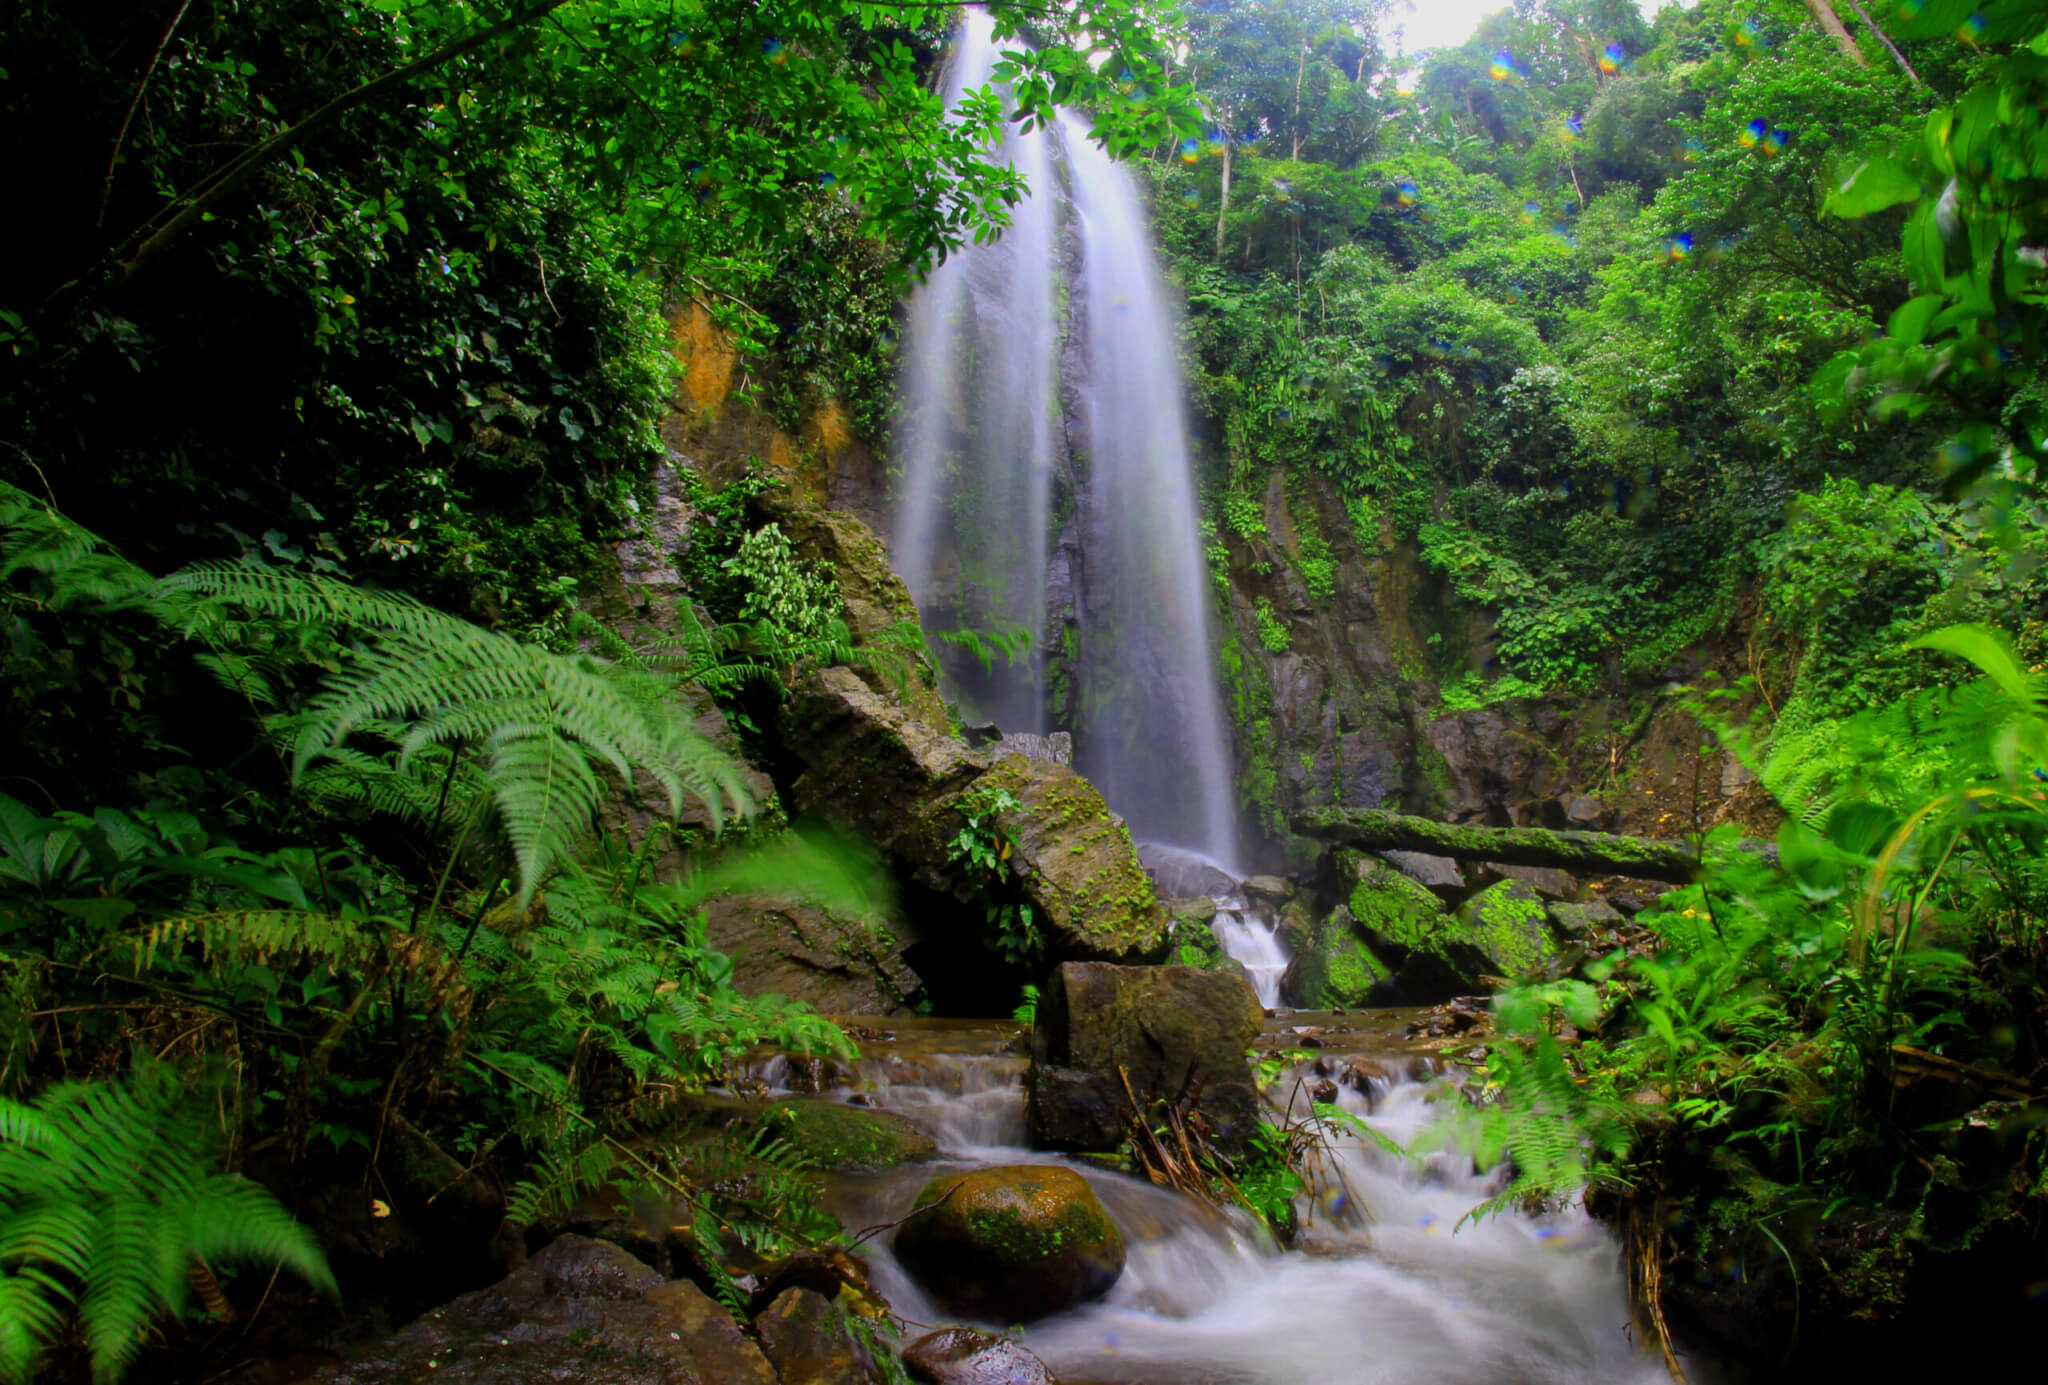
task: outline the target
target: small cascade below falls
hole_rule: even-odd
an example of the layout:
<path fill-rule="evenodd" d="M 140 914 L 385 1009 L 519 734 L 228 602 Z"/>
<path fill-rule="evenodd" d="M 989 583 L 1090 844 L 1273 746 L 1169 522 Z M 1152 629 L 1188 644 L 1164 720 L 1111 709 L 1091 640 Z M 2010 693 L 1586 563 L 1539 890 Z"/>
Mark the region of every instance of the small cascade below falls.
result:
<path fill-rule="evenodd" d="M 832 1176 L 826 1206 L 850 1230 L 897 1223 L 930 1177 L 962 1167 L 1061 1163 L 1086 1177 L 1126 1240 L 1127 1267 L 1106 1298 L 1031 1323 L 1022 1343 L 1062 1379 L 1142 1385 L 1650 1385 L 1669 1380 L 1655 1351 L 1634 1343 L 1620 1258 L 1612 1238 L 1580 1209 L 1469 1220 L 1465 1214 L 1500 1191 L 1506 1170 L 1481 1170 L 1446 1150 L 1404 1160 L 1359 1135 L 1330 1131 L 1313 1187 L 1297 1199 L 1298 1249 L 1284 1252 L 1242 1211 L 1219 1209 L 1085 1160 L 1023 1148 L 1023 1060 L 1009 1051 L 1010 1027 L 954 1021 L 882 1020 L 857 1062 L 801 1089 L 894 1112 L 919 1125 L 940 1144 L 937 1159 L 875 1173 Z M 1424 1128 L 1446 1105 L 1452 1079 L 1400 1037 L 1401 1013 L 1323 1022 L 1318 1056 L 1268 1090 L 1269 1102 L 1295 1101 L 1294 1116 L 1307 1119 L 1310 1100 L 1329 1100 L 1394 1142 L 1425 1149 Z M 895 1260 L 887 1233 L 862 1245 L 874 1285 L 914 1335 L 960 1318 L 935 1301 Z M 1268 1052 L 1298 1042 L 1276 1023 L 1259 1042 Z M 760 1071 L 771 1083 L 788 1068 Z"/>
<path fill-rule="evenodd" d="M 890 555 L 932 631 L 1029 636 L 1022 658 L 981 661 L 948 650 L 945 688 L 970 719 L 993 719 L 1004 732 L 1073 731 L 1078 763 L 1139 840 L 1172 843 L 1229 863 L 1238 856 L 1230 745 L 1209 632 L 1213 598 L 1199 534 L 1175 312 L 1132 177 L 1070 120 L 1022 135 L 1012 132 L 993 154 L 1027 177 L 1032 190 L 997 241 L 966 247 L 936 267 L 911 301 L 902 375 L 903 421 L 893 442 L 899 477 Z M 998 56 L 988 15 L 968 8 L 946 88 L 949 102 L 987 83 Z"/>
<path fill-rule="evenodd" d="M 1244 881 L 1207 854 L 1155 843 L 1143 843 L 1138 850 L 1140 861 L 1161 897 L 1173 901 L 1210 900 L 1215 911 L 1208 925 L 1223 953 L 1241 965 L 1262 1006 L 1270 1011 L 1281 1005 L 1280 988 L 1292 958 L 1278 937 L 1278 919 L 1258 903 Z M 1175 925 L 1179 928 L 1202 926 L 1184 919 Z"/>

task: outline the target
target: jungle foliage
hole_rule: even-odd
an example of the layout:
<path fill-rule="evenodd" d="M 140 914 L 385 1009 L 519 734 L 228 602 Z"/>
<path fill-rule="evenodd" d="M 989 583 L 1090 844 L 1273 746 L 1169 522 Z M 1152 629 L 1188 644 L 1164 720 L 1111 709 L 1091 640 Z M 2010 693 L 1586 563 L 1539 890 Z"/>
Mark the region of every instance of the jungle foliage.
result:
<path fill-rule="evenodd" d="M 1433 675 L 1470 702 L 1491 682 L 1517 690 L 1590 690 L 1669 668 L 1678 652 L 1746 621 L 1759 632 L 1756 665 L 1774 700 L 1840 711 L 1877 645 L 1962 618 L 2007 621 L 2039 598 L 2035 559 L 1985 551 L 1983 512 L 1956 504 L 1967 486 L 1994 477 L 2008 441 L 2035 432 L 2038 356 L 2004 300 L 2029 293 L 2031 232 L 2001 235 L 2002 218 L 2038 215 L 2020 171 L 2036 156 L 2033 126 L 1992 119 L 1990 84 L 2035 80 L 2010 27 L 1965 35 L 1918 20 L 1897 34 L 1898 60 L 1852 15 L 1861 60 L 1848 59 L 1800 3 L 1714 0 L 1645 20 L 1631 4 L 1578 0 L 1519 4 L 1490 17 L 1461 48 L 1403 59 L 1389 41 L 1399 15 L 1369 4 L 1272 1 L 1192 6 L 1190 72 L 1218 124 L 1154 162 L 1160 232 L 1187 289 L 1197 403 L 1218 446 L 1211 512 L 1261 507 L 1273 469 L 1325 483 L 1372 517 L 1364 558 L 1387 536 L 1412 548 L 1454 602 L 1489 612 L 1496 633 L 1483 668 L 1451 649 Z M 1218 525 L 1299 568 L 1310 595 L 1329 535 L 1277 535 L 1260 547 L 1236 523 Z M 1867 585 L 1853 552 L 1835 569 L 1819 531 L 1855 529 L 1860 554 L 1895 553 Z M 1971 146 L 1959 157 L 1926 129 L 1969 111 Z M 1855 594 L 1856 615 L 1800 590 L 1812 579 Z M 1971 256 L 2011 278 L 1998 287 L 1963 270 Z M 1946 444 L 1948 486 L 1928 461 Z"/>
<path fill-rule="evenodd" d="M 686 591 L 642 636 L 588 618 L 612 545 L 638 532 L 668 455 L 659 431 L 681 387 L 669 337 L 678 304 L 706 310 L 746 358 L 743 395 L 786 424 L 834 400 L 868 430 L 886 406 L 893 302 L 934 259 L 999 232 L 1021 185 L 982 156 L 1003 106 L 979 91 L 948 113 L 931 80 L 950 17 L 942 6 L 681 0 L 28 0 L 0 23 L 0 174 L 24 201 L 0 293 L 0 1084 L 0 1376 L 118 1375 L 154 1339 L 159 1372 L 211 1376 L 250 1333 L 189 1333 L 194 1318 L 276 1301 L 264 1277 L 379 1298 L 404 1315 L 502 1270 L 502 1215 L 556 1221 L 595 1190 L 683 1227 L 690 1272 L 731 1297 L 725 1265 L 832 1233 L 800 1157 L 772 1138 L 691 1126 L 689 1098 L 764 1041 L 798 1052 L 846 1052 L 839 1029 L 778 996 L 743 996 L 706 933 L 704 903 L 722 892 L 809 896 L 849 919 L 875 915 L 887 885 L 864 850 L 795 830 L 699 725 L 714 704 L 746 735 L 804 666 L 847 661 L 899 677 L 923 652 L 914 628 L 853 645 L 830 573 L 800 559 L 779 527 L 750 511 L 758 477 L 718 490 L 682 474 L 695 522 L 677 565 Z M 1077 105 L 1114 151 L 1151 146 L 1193 123 L 1160 35 L 1139 5 L 999 5 L 1006 69 L 1025 119 Z M 391 1271 L 423 1237 L 445 1243 L 430 1284 Z M 116 1188 L 114 1160 L 153 1170 Z"/>

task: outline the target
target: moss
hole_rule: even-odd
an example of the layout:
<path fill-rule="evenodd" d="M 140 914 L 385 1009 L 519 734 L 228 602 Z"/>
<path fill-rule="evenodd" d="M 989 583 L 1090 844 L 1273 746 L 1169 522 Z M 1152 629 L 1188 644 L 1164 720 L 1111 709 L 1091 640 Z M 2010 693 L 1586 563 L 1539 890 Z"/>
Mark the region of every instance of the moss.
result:
<path fill-rule="evenodd" d="M 786 1099 L 770 1109 L 763 1121 L 764 1127 L 821 1168 L 854 1171 L 881 1170 L 931 1155 L 937 1149 L 931 1138 L 899 1116 L 885 1112 L 859 1109 L 824 1100 Z"/>
<path fill-rule="evenodd" d="M 1540 896 L 1517 880 L 1502 880 L 1484 890 L 1463 905 L 1458 916 L 1467 940 L 1483 954 L 1499 975 L 1515 976 L 1534 971 L 1558 953 L 1549 931 L 1546 906 Z"/>

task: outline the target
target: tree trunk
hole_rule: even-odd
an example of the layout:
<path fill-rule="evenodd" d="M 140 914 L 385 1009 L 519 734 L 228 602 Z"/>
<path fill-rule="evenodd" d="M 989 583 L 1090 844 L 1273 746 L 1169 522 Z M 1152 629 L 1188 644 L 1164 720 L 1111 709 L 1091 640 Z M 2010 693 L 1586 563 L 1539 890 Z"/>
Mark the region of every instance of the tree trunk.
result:
<path fill-rule="evenodd" d="M 1225 123 L 1222 138 L 1223 147 L 1219 207 L 1216 226 L 1216 242 L 1215 257 L 1219 267 L 1223 264 L 1225 252 L 1225 224 L 1230 198 L 1233 149 L 1234 142 Z"/>
<path fill-rule="evenodd" d="M 1305 69 L 1305 60 L 1310 47 L 1304 42 L 1298 56 L 1297 73 L 1294 88 L 1293 111 L 1291 121 L 1291 133 L 1292 139 L 1290 159 L 1298 161 L 1300 157 L 1301 139 L 1301 91 Z"/>
<path fill-rule="evenodd" d="M 1860 66 L 1867 65 L 1867 61 L 1853 39 L 1837 16 L 1829 0 L 1806 0 L 1807 6 L 1821 28 L 1845 55 Z"/>
<path fill-rule="evenodd" d="M 1385 811 L 1325 809 L 1296 814 L 1291 825 L 1299 834 L 1371 850 L 1406 850 L 1470 861 L 1551 867 L 1580 872 L 1610 873 L 1635 878 L 1684 883 L 1697 879 L 1701 865 L 1695 856 L 1678 843 L 1606 833 L 1454 825 Z"/>

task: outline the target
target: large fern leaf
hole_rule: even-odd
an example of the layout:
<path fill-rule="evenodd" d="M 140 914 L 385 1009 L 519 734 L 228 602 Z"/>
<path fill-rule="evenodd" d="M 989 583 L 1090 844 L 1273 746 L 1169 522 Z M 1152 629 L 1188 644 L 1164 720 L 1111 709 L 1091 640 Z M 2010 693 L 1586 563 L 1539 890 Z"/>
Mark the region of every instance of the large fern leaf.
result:
<path fill-rule="evenodd" d="M 219 1171 L 217 1136 L 173 1069 L 152 1064 L 123 1081 L 59 1084 L 31 1105 L 0 1101 L 0 1380 L 30 1380 L 36 1355 L 75 1310 L 98 1383 L 115 1381 L 139 1350 L 150 1318 L 189 1312 L 193 1264 L 213 1267 L 239 1262 L 286 1267 L 330 1295 L 335 1284 L 316 1242 L 267 1192 L 244 1178 Z"/>
<path fill-rule="evenodd" d="M 738 768 L 729 756 L 699 736 L 666 681 L 645 669 L 588 655 L 555 653 L 431 610 L 410 598 L 368 592 L 344 583 L 242 564 L 208 564 L 186 570 L 157 584 L 164 601 L 189 604 L 188 628 L 203 635 L 217 626 L 222 608 L 241 608 L 284 619 L 342 624 L 364 637 L 294 721 L 292 752 L 295 776 L 303 783 L 327 759 L 345 759 L 358 735 L 395 736 L 401 765 L 434 747 L 476 747 L 482 784 L 517 866 L 519 901 L 523 904 L 583 839 L 611 786 L 596 768 L 606 764 L 627 783 L 642 771 L 659 786 L 675 814 L 692 798 L 703 802 L 716 826 L 727 813 L 753 809 Z M 331 777 L 315 781 L 331 794 Z"/>

